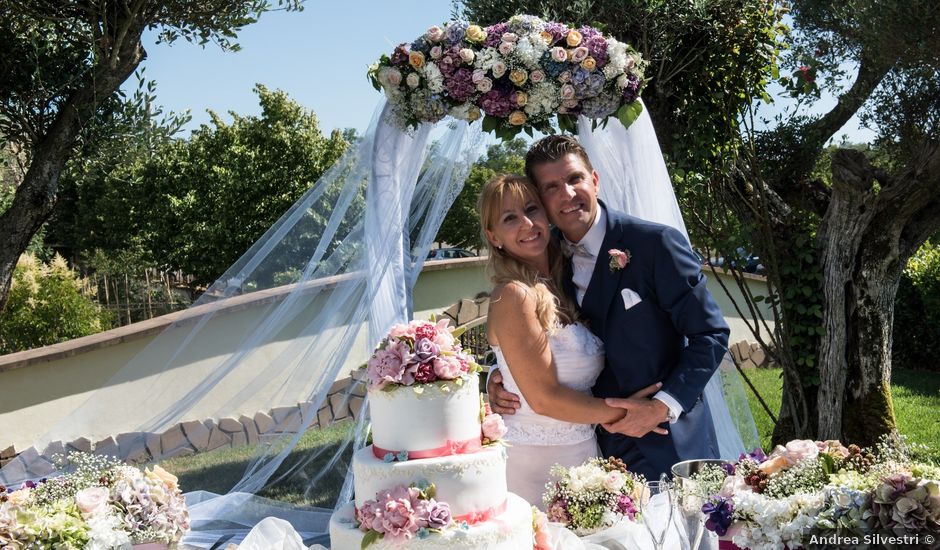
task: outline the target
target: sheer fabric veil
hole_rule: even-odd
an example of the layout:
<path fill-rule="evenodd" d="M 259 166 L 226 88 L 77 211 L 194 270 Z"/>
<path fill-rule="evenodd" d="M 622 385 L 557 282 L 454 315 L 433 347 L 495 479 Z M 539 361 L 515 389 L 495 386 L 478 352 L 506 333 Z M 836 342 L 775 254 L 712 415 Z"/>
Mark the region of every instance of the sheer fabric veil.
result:
<path fill-rule="evenodd" d="M 592 121 L 581 116 L 578 121 L 578 136 L 600 177 L 600 197 L 609 207 L 639 218 L 671 226 L 682 232 L 688 241 L 688 234 L 656 136 L 648 111 L 644 108 L 637 120 L 628 129 L 615 121 L 592 129 Z M 705 388 L 704 397 L 710 408 L 718 438 L 720 457 L 727 459 L 737 459 L 740 453 L 760 445 L 755 423 L 750 411 L 743 383 L 730 355 L 726 353 L 717 371 Z"/>

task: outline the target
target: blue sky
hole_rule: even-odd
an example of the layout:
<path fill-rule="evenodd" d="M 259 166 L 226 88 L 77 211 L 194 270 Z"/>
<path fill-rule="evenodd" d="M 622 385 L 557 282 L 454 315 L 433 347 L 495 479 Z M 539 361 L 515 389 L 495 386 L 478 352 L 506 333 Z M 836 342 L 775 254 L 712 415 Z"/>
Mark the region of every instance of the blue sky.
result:
<path fill-rule="evenodd" d="M 189 109 L 193 118 L 188 130 L 208 121 L 207 108 L 224 115 L 230 111 L 244 115 L 257 114 L 260 110 L 253 89 L 256 83 L 287 92 L 292 98 L 316 113 L 325 132 L 335 128 L 355 128 L 361 131 L 367 127 L 380 94 L 372 88 L 365 76 L 367 67 L 383 53 L 390 52 L 396 43 L 413 40 L 430 26 L 450 19 L 451 0 L 398 0 L 391 2 L 376 0 L 307 0 L 303 12 L 274 12 L 264 14 L 258 22 L 245 28 L 238 36 L 242 51 L 224 52 L 212 43 L 203 48 L 180 40 L 171 45 L 155 44 L 155 34 L 146 34 L 144 44 L 149 56 L 143 63 L 145 77 L 157 82 L 157 102 L 167 110 L 180 112 Z M 851 120 L 842 131 L 854 142 L 870 141 L 872 132 L 858 129 L 858 120 Z M 820 101 L 817 109 L 829 109 L 835 101 Z M 778 99 L 779 105 L 762 109 L 772 113 L 785 103 Z M 131 78 L 128 87 L 137 85 Z"/>

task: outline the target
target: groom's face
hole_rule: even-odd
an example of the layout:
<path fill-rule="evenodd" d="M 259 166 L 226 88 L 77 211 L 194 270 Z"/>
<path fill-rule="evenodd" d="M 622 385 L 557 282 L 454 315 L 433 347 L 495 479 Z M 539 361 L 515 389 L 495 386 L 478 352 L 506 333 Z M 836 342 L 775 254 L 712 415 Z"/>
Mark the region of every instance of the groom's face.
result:
<path fill-rule="evenodd" d="M 590 169 L 580 157 L 574 154 L 568 154 L 560 159 L 535 165 L 531 170 L 550 221 L 561 230 L 567 239 L 573 242 L 579 242 L 591 227 L 597 214 L 598 206 L 597 197 L 599 186 L 599 179 L 596 171 Z"/>

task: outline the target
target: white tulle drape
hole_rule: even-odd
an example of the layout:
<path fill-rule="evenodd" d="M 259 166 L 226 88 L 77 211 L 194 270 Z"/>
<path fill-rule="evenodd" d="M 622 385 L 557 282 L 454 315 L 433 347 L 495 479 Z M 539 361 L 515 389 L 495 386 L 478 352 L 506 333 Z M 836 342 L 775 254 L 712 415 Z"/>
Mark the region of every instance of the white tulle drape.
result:
<path fill-rule="evenodd" d="M 645 107 L 638 117 L 628 129 L 614 120 L 594 129 L 591 119 L 578 117 L 578 137 L 600 177 L 600 198 L 611 208 L 639 218 L 671 226 L 681 231 L 688 238 L 688 234 L 649 114 Z M 727 459 L 737 459 L 740 453 L 759 447 L 759 439 L 754 421 L 749 408 L 743 384 L 730 355 L 726 354 L 718 369 L 705 388 L 704 399 L 709 405 L 718 437 L 720 457 Z"/>

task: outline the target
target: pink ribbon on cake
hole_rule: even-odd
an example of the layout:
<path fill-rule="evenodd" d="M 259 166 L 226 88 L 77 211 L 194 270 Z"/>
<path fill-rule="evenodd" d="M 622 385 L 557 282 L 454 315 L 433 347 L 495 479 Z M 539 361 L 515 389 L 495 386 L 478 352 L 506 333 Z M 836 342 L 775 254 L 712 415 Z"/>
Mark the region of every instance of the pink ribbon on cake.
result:
<path fill-rule="evenodd" d="M 446 441 L 444 445 L 432 449 L 416 451 L 408 451 L 408 460 L 415 459 L 433 458 L 453 455 L 474 453 L 482 450 L 482 443 L 480 437 L 470 439 L 461 441 L 454 441 L 450 440 Z M 372 448 L 374 456 L 382 461 L 386 455 L 390 454 L 394 457 L 397 457 L 400 451 L 394 451 L 383 449 L 373 444 Z"/>
<path fill-rule="evenodd" d="M 455 522 L 466 522 L 469 526 L 488 521 L 505 513 L 508 501 L 504 500 L 502 504 L 480 511 L 476 511 L 461 515 L 453 518 Z"/>

